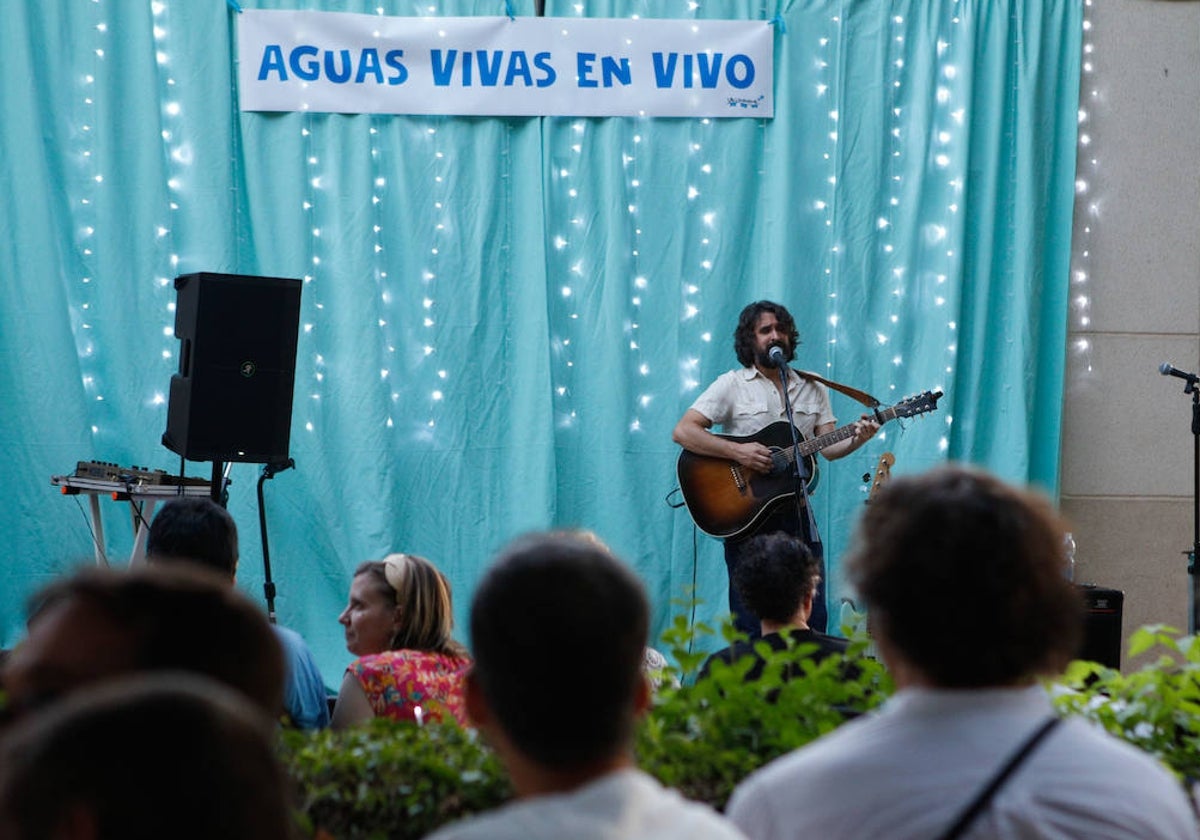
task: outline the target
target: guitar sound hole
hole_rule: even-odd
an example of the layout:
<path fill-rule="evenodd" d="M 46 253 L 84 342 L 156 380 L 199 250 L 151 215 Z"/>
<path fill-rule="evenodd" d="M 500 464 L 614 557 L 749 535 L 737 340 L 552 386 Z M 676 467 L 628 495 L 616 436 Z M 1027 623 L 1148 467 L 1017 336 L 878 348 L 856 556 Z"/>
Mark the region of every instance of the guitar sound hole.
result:
<path fill-rule="evenodd" d="M 773 453 L 772 458 L 772 465 L 771 474 L 781 473 L 787 470 L 789 466 L 789 461 L 783 451 L 779 450 Z"/>

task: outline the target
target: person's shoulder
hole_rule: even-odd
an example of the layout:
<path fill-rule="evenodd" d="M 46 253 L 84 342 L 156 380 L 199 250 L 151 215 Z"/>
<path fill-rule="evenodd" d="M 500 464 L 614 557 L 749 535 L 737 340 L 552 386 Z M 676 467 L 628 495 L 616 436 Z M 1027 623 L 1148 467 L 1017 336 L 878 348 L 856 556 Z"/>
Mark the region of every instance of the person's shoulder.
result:
<path fill-rule="evenodd" d="M 377 673 L 392 670 L 398 665 L 402 665 L 407 661 L 405 655 L 410 651 L 402 650 L 388 650 L 377 653 L 364 655 L 355 659 L 347 666 L 347 670 L 359 674 Z"/>
<path fill-rule="evenodd" d="M 388 659 L 388 666 L 394 670 L 403 670 L 425 674 L 458 674 L 466 671 L 473 662 L 465 652 L 461 655 L 445 652 L 409 649 L 391 651 L 392 656 Z"/>
<path fill-rule="evenodd" d="M 635 823 L 639 822 L 646 836 L 700 840 L 744 840 L 745 835 L 733 823 L 706 804 L 688 799 L 675 789 L 666 787 L 654 777 L 639 769 L 612 775 L 605 785 L 625 790 L 623 813 Z"/>
<path fill-rule="evenodd" d="M 671 791 L 679 800 L 676 806 L 679 813 L 670 821 L 675 829 L 674 836 L 681 839 L 696 840 L 745 840 L 745 834 L 727 817 L 717 812 L 706 804 L 690 800 L 675 791 Z"/>
<path fill-rule="evenodd" d="M 815 374 L 811 372 L 795 368 L 791 368 L 792 372 L 799 380 L 802 388 L 810 388 L 819 393 L 827 394 L 828 390 L 827 386 L 813 378 Z"/>
<path fill-rule="evenodd" d="M 866 715 L 847 722 L 809 743 L 771 761 L 749 775 L 739 784 L 735 793 L 740 793 L 742 797 L 751 792 L 760 792 L 769 796 L 782 795 L 794 786 L 806 790 L 820 788 L 818 783 L 851 771 L 868 756 L 879 730 L 880 722 L 876 715 Z"/>
<path fill-rule="evenodd" d="M 290 672 L 293 678 L 301 678 L 305 676 L 320 681 L 320 670 L 316 663 L 316 659 L 307 643 L 300 634 L 293 630 L 277 625 L 272 625 L 282 648 L 285 658 L 289 664 Z"/>
<path fill-rule="evenodd" d="M 849 648 L 849 640 L 844 638 L 828 634 L 809 628 L 786 628 L 777 634 L 772 634 L 772 646 L 777 649 L 804 644 L 815 644 L 824 651 L 843 652 Z"/>
<path fill-rule="evenodd" d="M 802 754 L 806 751 L 802 748 L 772 761 L 747 776 L 736 786 L 725 810 L 726 815 L 738 829 L 757 836 L 770 836 L 769 826 L 777 822 L 776 812 L 784 803 L 790 811 L 814 791 L 811 781 L 820 780 L 819 776 L 807 772 L 808 764 Z"/>
<path fill-rule="evenodd" d="M 280 644 L 284 647 L 285 651 L 299 651 L 311 656 L 308 644 L 298 632 L 282 625 L 273 624 L 272 627 Z"/>
<path fill-rule="evenodd" d="M 376 669 L 376 662 L 379 658 L 379 654 L 372 654 L 358 657 L 351 661 L 346 667 L 346 673 L 354 675 L 360 678 L 367 674 L 373 673 Z"/>
<path fill-rule="evenodd" d="M 516 825 L 506 818 L 508 808 L 502 807 L 501 809 L 472 816 L 445 825 L 426 837 L 426 840 L 524 840 L 525 834 L 521 833 Z"/>
<path fill-rule="evenodd" d="M 744 778 L 736 787 L 726 808 L 726 815 L 739 829 L 755 835 L 762 834 L 762 827 L 775 821 L 774 815 L 782 807 L 790 813 L 805 808 L 810 796 L 826 797 L 823 763 L 818 757 L 814 761 L 813 750 L 821 742 L 818 741 L 775 759 Z"/>
<path fill-rule="evenodd" d="M 714 663 L 718 662 L 722 662 L 728 665 L 733 661 L 733 646 L 729 646 L 712 652 L 704 662 L 697 676 L 697 679 L 703 679 L 710 675 Z"/>
<path fill-rule="evenodd" d="M 1096 724 L 1081 718 L 1066 718 L 1039 750 L 1048 752 L 1046 776 L 1057 779 L 1051 799 L 1061 797 L 1068 807 L 1079 809 L 1080 805 L 1091 801 L 1112 803 L 1112 807 L 1093 815 L 1109 827 L 1121 827 L 1129 836 L 1169 838 L 1200 838 L 1196 816 L 1185 790 L 1178 780 L 1156 757 L 1106 732 Z"/>
<path fill-rule="evenodd" d="M 729 384 L 753 379 L 757 372 L 755 368 L 751 367 L 740 367 L 728 370 L 720 374 L 714 379 L 710 388 L 714 386 L 725 386 Z"/>
<path fill-rule="evenodd" d="M 1173 792 L 1180 787 L 1174 775 L 1154 756 L 1125 741 L 1110 734 L 1095 724 L 1080 718 L 1068 718 L 1063 721 L 1064 739 L 1062 749 L 1089 765 L 1095 772 L 1110 773 L 1121 778 L 1137 778 L 1151 788 L 1162 785 Z"/>
<path fill-rule="evenodd" d="M 813 631 L 813 638 L 819 644 L 828 649 L 839 652 L 844 652 L 848 650 L 850 643 L 849 639 L 824 633 L 817 631 Z"/>

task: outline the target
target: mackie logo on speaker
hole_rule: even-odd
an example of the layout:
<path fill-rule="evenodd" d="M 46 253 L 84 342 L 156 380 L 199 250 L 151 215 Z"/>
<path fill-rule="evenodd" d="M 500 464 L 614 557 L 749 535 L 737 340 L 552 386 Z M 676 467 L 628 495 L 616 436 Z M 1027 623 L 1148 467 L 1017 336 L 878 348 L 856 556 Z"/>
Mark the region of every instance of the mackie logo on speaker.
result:
<path fill-rule="evenodd" d="M 245 361 L 240 366 L 241 375 L 245 378 L 250 378 L 255 374 L 257 369 L 255 363 L 251 361 Z"/>

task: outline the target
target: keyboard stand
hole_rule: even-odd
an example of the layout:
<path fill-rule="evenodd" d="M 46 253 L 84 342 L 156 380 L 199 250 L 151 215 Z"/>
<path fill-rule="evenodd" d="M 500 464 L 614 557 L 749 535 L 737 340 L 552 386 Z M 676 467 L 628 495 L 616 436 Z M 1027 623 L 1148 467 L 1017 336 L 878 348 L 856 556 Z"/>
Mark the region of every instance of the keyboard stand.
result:
<path fill-rule="evenodd" d="M 116 501 L 129 501 L 131 508 L 131 517 L 135 538 L 128 565 L 135 566 L 144 563 L 148 526 L 153 517 L 154 509 L 159 502 L 182 496 L 194 496 L 207 497 L 211 495 L 210 483 L 205 481 L 195 482 L 190 478 L 186 484 L 152 484 L 136 481 L 129 482 L 80 476 L 51 476 L 51 484 L 59 487 L 63 495 L 88 495 L 96 561 L 98 566 L 109 566 L 99 500 L 102 495 L 107 495 Z"/>

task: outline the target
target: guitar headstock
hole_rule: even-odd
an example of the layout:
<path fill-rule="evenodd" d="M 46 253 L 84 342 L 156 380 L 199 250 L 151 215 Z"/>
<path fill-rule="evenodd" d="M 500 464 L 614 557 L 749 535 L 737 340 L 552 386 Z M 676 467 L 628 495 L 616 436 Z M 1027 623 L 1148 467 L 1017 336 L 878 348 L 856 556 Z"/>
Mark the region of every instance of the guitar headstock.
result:
<path fill-rule="evenodd" d="M 875 498 L 880 490 L 890 477 L 890 472 L 891 468 L 895 463 L 895 458 L 893 453 L 885 451 L 881 455 L 874 474 L 874 478 L 870 490 L 867 501 L 870 502 Z"/>
<path fill-rule="evenodd" d="M 896 418 L 915 416 L 936 410 L 938 400 L 944 395 L 940 389 L 935 391 L 926 391 L 921 394 L 909 397 L 894 406 Z"/>

